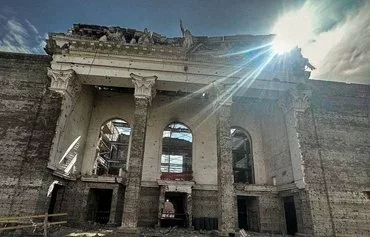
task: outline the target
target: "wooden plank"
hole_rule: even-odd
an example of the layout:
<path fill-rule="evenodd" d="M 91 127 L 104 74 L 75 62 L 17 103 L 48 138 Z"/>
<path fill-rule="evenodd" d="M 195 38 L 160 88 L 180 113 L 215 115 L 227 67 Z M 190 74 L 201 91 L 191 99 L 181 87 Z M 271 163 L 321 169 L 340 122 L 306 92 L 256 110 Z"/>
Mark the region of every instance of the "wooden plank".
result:
<path fill-rule="evenodd" d="M 12 217 L 4 217 L 0 218 L 0 222 L 4 222 L 17 220 L 22 219 L 30 219 L 35 218 L 33 219 L 40 218 L 44 218 L 45 216 L 45 214 L 41 215 L 28 216 Z M 56 216 L 65 216 L 69 214 L 65 213 L 58 213 L 56 214 L 48 214 L 49 217 Z"/>
<path fill-rule="evenodd" d="M 45 225 L 44 224 L 44 222 L 40 223 L 39 223 L 28 225 L 24 225 L 18 226 L 6 227 L 0 228 L 0 231 L 6 230 L 10 230 L 26 228 L 31 228 L 41 226 Z M 65 224 L 68 222 L 66 221 L 61 221 L 59 222 L 50 222 L 49 221 L 48 226 L 53 225 L 61 224 Z"/>

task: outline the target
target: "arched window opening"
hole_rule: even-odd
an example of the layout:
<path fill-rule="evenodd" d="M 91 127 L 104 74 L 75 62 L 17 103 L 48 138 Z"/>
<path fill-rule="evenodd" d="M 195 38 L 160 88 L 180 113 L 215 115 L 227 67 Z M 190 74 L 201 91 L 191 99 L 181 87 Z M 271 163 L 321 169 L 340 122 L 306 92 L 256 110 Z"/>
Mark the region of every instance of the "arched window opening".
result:
<path fill-rule="evenodd" d="M 240 129 L 236 128 L 231 128 L 232 146 L 233 166 L 234 178 L 234 182 L 239 183 L 254 184 L 253 158 L 252 155 L 251 142 L 249 137 L 246 132 Z"/>
<path fill-rule="evenodd" d="M 94 167 L 94 174 L 99 175 L 120 175 L 120 170 L 124 170 L 126 166 L 131 129 L 129 125 L 126 121 L 119 119 L 114 119 L 107 122 L 101 126 L 98 146 L 97 147 L 97 152 L 96 159 Z"/>
<path fill-rule="evenodd" d="M 192 135 L 191 131 L 188 127 L 181 123 L 172 123 L 166 127 L 163 132 L 162 141 L 161 169 L 161 179 L 174 180 L 192 180 Z"/>

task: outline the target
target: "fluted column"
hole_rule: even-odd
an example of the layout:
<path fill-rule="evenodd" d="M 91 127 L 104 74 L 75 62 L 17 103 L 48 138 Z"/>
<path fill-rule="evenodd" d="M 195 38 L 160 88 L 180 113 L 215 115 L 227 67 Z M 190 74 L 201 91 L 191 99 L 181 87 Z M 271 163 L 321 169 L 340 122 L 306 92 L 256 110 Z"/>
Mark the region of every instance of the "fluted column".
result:
<path fill-rule="evenodd" d="M 219 211 L 218 220 L 218 226 L 221 236 L 228 236 L 229 233 L 235 233 L 235 198 L 233 170 L 232 146 L 231 141 L 231 127 L 230 123 L 231 117 L 231 111 L 232 101 L 230 92 L 228 88 L 222 85 L 216 85 L 216 100 L 215 107 L 217 115 L 217 157 L 218 179 L 218 213 Z"/>
<path fill-rule="evenodd" d="M 49 89 L 58 93 L 62 95 L 63 99 L 62 98 L 61 112 L 57 122 L 56 130 L 55 135 L 53 141 L 53 145 L 50 152 L 50 158 L 51 162 L 48 164 L 48 168 L 57 169 L 58 159 L 61 155 L 58 149 L 59 145 L 59 141 L 62 140 L 64 130 L 66 121 L 68 117 L 72 111 L 76 101 L 78 95 L 81 90 L 81 84 L 77 77 L 73 69 L 65 70 L 57 70 L 49 68 L 47 74 L 50 77 L 51 81 Z"/>
<path fill-rule="evenodd" d="M 142 173 L 145 144 L 147 122 L 148 116 L 148 110 L 152 99 L 155 94 L 155 90 L 154 86 L 157 78 L 156 76 L 148 77 L 142 77 L 131 73 L 132 80 L 135 87 L 135 106 L 133 127 L 131 141 L 131 147 L 128 162 L 128 170 L 127 183 L 125 193 L 124 206 L 121 231 L 125 232 L 125 236 L 138 236 L 138 232 L 137 227 L 140 207 L 139 205 Z"/>

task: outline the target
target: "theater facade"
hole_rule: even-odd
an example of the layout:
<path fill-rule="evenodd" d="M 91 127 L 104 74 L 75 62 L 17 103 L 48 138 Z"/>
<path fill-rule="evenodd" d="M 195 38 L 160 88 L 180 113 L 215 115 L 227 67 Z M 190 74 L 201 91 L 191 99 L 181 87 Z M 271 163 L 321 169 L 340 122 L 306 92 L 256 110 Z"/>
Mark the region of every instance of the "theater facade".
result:
<path fill-rule="evenodd" d="M 4 171 L 0 173 L 2 189 L 0 215 L 67 212 L 69 223 L 79 224 L 90 222 L 116 226 L 123 234 L 135 236 L 141 227 L 176 227 L 219 231 L 220 236 L 227 236 L 239 229 L 261 232 L 315 236 L 368 236 L 370 232 L 370 86 L 308 79 L 313 67 L 297 48 L 283 55 L 274 54 L 271 45 L 274 35 L 242 35 L 217 37 L 195 36 L 181 24 L 182 37 L 169 38 L 145 29 L 141 31 L 127 28 L 76 24 L 65 33 L 50 33 L 45 50 L 49 56 L 26 55 L 7 53 L 0 53 L 0 82 L 5 86 L 0 90 L 1 104 L 1 154 Z M 173 206 L 174 213 L 163 213 L 164 205 Z"/>

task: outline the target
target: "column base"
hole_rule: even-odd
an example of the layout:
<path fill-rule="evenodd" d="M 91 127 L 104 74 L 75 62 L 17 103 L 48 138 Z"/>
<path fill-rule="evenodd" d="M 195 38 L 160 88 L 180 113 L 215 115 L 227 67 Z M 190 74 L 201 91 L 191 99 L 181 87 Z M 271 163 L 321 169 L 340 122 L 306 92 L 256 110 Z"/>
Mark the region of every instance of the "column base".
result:
<path fill-rule="evenodd" d="M 139 229 L 137 228 L 131 228 L 121 227 L 117 229 L 117 232 L 118 236 L 123 235 L 121 236 L 128 237 L 139 237 L 140 233 Z"/>

